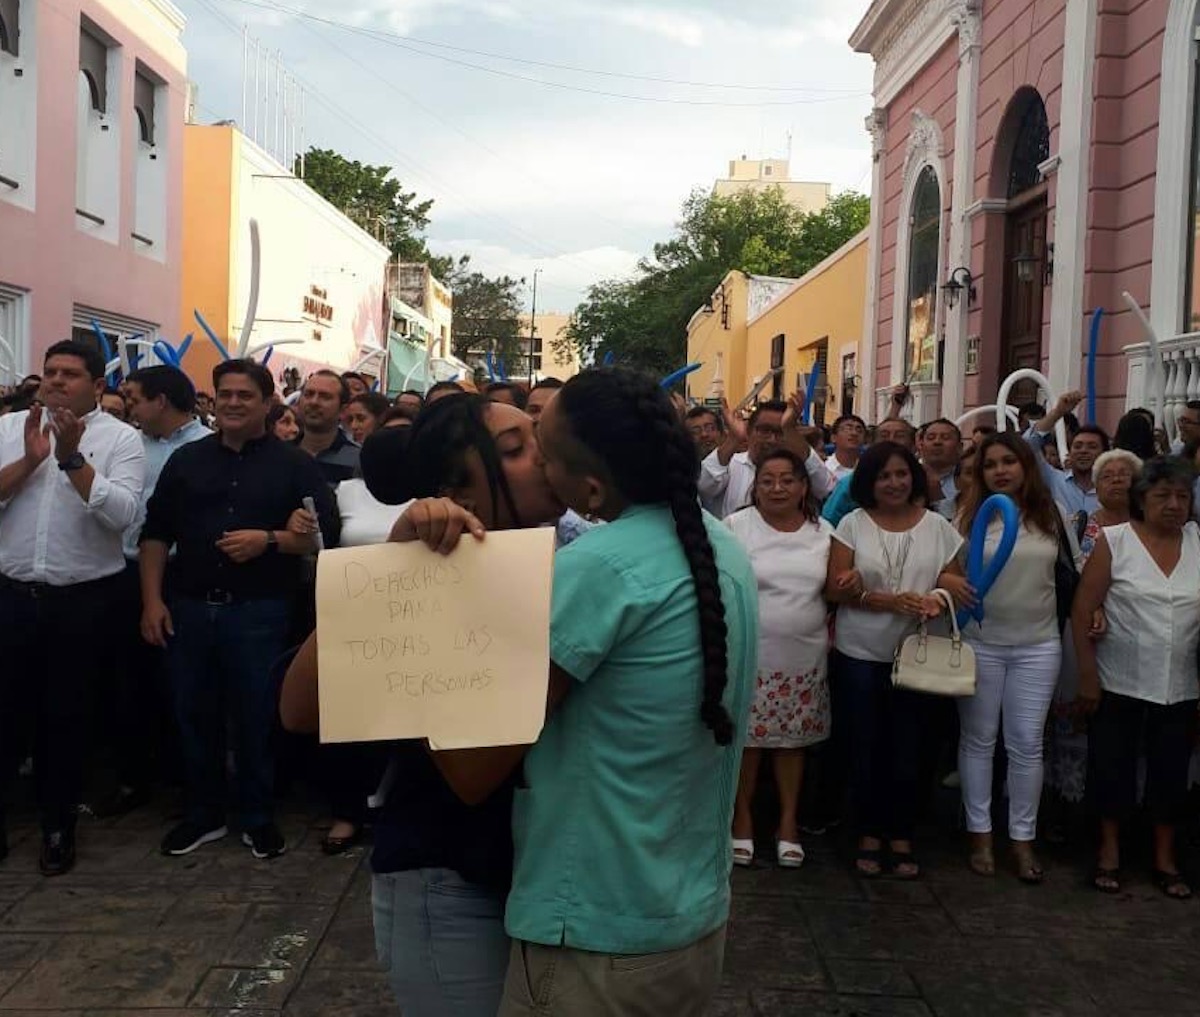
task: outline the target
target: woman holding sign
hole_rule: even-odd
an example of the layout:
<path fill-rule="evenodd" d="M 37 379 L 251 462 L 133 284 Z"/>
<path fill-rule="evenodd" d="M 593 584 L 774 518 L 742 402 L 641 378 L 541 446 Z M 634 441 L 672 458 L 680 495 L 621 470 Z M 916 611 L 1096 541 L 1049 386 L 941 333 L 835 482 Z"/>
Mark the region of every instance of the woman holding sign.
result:
<path fill-rule="evenodd" d="M 959 771 L 971 845 L 969 865 L 979 875 L 995 874 L 991 816 L 994 752 L 1001 721 L 1008 758 L 1009 832 L 1019 878 L 1025 883 L 1039 884 L 1045 876 L 1033 850 L 1043 778 L 1043 741 L 1046 718 L 1058 679 L 1062 650 L 1057 616 L 1055 571 L 1062 541 L 1068 541 L 1060 511 L 1043 480 L 1031 446 L 1011 432 L 988 435 L 980 445 L 976 481 L 958 519 L 961 532 L 969 535 L 982 505 L 992 494 L 1005 494 L 1014 501 L 1019 512 L 1019 527 L 1013 553 L 982 600 L 983 622 L 972 620 L 963 632 L 976 654 L 977 692 L 959 701 L 960 721 Z M 984 560 L 990 560 L 1002 540 L 1002 522 L 998 517 L 988 524 Z"/>
<path fill-rule="evenodd" d="M 504 904 L 512 874 L 511 816 L 513 780 L 502 780 L 474 805 L 465 805 L 446 783 L 422 742 L 394 743 L 385 804 L 375 828 L 372 893 L 377 951 L 405 1017 L 493 1017 L 499 1005 L 510 947 L 503 925 Z M 474 395 L 453 394 L 426 407 L 410 431 L 406 450 L 394 442 L 395 460 L 364 459 L 364 469 L 379 467 L 387 476 L 366 476 L 372 491 L 393 502 L 418 497 L 396 524 L 396 539 L 425 539 L 434 547 L 452 548 L 468 523 L 477 532 L 552 524 L 564 509 L 547 483 L 530 419 L 521 410 Z M 286 676 L 281 699 L 281 718 L 289 731 L 317 730 L 317 657 L 315 636 L 308 639 Z"/>

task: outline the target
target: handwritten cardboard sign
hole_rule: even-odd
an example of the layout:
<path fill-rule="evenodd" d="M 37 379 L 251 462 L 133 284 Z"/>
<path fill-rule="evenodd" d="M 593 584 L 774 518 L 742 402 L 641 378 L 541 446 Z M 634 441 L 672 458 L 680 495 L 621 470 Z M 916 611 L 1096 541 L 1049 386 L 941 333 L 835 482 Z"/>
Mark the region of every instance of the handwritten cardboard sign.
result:
<path fill-rule="evenodd" d="M 489 533 L 482 544 L 467 536 L 450 556 L 442 556 L 417 543 L 395 543 L 325 551 L 319 556 L 317 582 L 320 730 L 322 742 L 376 741 L 425 737 L 442 749 L 532 743 L 543 726 L 548 679 L 550 602 L 554 532 L 553 528 Z"/>

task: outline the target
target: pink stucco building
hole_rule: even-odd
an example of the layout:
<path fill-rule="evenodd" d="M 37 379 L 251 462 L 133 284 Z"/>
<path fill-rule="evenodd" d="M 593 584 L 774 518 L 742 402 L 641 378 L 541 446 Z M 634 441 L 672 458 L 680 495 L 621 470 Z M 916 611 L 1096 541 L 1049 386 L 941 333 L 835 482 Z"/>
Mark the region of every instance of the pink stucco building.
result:
<path fill-rule="evenodd" d="M 73 333 L 89 335 L 93 318 L 111 335 L 144 333 L 152 340 L 164 328 L 173 339 L 180 297 L 182 146 L 187 86 L 185 53 L 180 39 L 185 19 L 168 0 L 0 0 L 0 334 L 15 353 L 15 364 L 0 350 L 0 380 L 38 369 L 46 346 Z"/>
<path fill-rule="evenodd" d="M 873 139 L 872 219 L 861 377 L 878 416 L 891 384 L 911 381 L 914 419 L 926 420 L 994 401 L 1000 380 L 1017 367 L 1037 367 L 1058 391 L 1083 386 L 1090 311 L 1105 309 L 1097 368 L 1098 422 L 1111 426 L 1127 406 L 1148 402 L 1153 386 L 1143 327 L 1121 297 L 1127 291 L 1145 310 L 1163 342 L 1166 422 L 1172 433 L 1174 410 L 1188 398 L 1200 398 L 1200 336 L 1200 286 L 1196 285 L 1197 50 L 1198 0 L 874 0 L 849 41 L 875 59 L 874 108 L 867 125 Z"/>

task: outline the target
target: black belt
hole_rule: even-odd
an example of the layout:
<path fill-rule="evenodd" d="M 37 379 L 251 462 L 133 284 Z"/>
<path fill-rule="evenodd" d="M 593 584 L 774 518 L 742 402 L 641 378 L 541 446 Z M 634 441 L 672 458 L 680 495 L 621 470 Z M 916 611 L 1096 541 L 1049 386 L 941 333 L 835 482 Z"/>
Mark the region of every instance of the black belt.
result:
<path fill-rule="evenodd" d="M 58 586 L 40 582 L 19 581 L 0 574 L 0 589 L 8 590 L 35 599 L 61 598 L 101 589 L 107 584 L 112 584 L 119 574 L 88 581 Z"/>

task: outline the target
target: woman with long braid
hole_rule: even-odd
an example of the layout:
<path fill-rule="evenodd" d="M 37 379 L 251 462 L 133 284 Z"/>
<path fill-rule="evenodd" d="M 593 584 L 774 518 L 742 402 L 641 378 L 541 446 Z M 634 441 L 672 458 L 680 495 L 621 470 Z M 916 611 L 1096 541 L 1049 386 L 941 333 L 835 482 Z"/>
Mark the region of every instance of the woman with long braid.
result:
<path fill-rule="evenodd" d="M 551 701 L 558 704 L 524 762 L 525 783 L 514 792 L 514 875 L 505 924 L 514 941 L 500 1015 L 578 1016 L 660 1013 L 681 1017 L 706 1014 L 720 981 L 732 859 L 728 833 L 756 664 L 757 626 L 756 582 L 749 561 L 733 536 L 698 507 L 694 446 L 665 394 L 653 380 L 623 369 L 595 369 L 571 379 L 542 413 L 538 430 L 547 476 L 558 497 L 577 512 L 605 520 L 556 556 L 551 621 Z M 439 764 L 453 786 L 471 801 L 506 775 L 501 750 L 473 752 L 480 766 Z M 456 526 L 478 534 L 478 519 Z"/>

